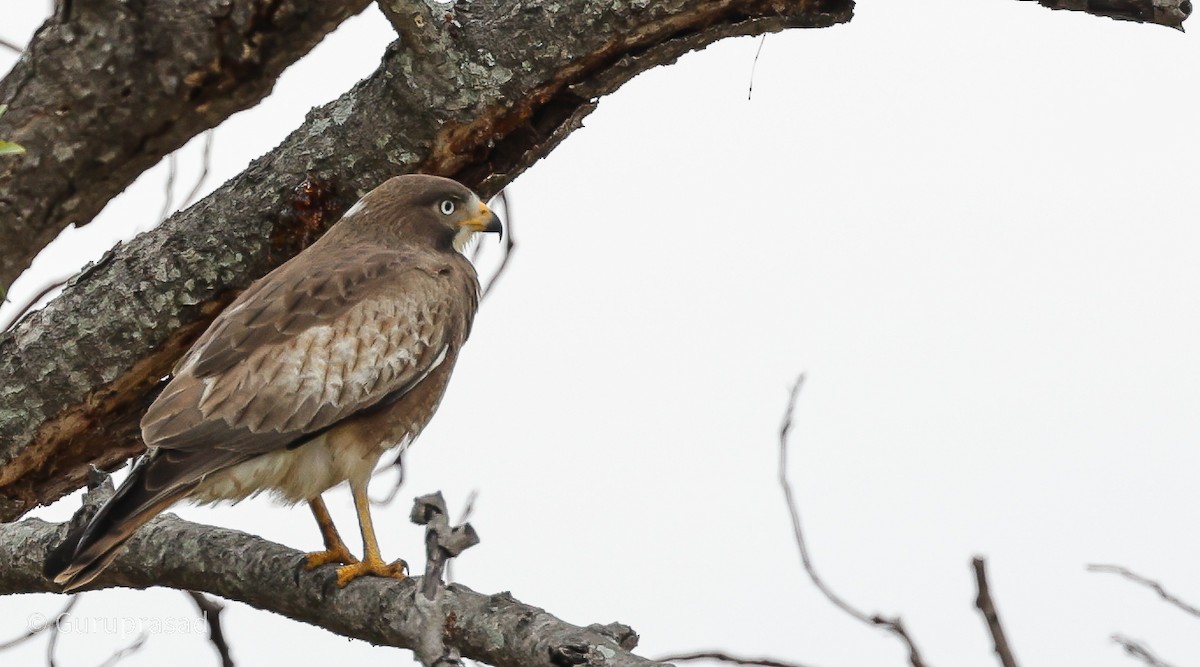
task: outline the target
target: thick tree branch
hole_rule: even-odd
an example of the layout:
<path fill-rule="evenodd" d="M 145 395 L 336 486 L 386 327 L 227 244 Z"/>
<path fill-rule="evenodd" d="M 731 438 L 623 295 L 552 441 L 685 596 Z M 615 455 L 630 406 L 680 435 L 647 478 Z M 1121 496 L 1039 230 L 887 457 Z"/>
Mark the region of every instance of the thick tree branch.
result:
<path fill-rule="evenodd" d="M 344 19 L 364 9 L 370 0 L 203 0 L 199 2 L 92 0 L 74 3 L 65 23 L 55 16 L 40 28 L 21 58 L 0 85 L 0 104 L 8 104 L 8 112 L 0 120 L 0 136 L 26 147 L 26 154 L 0 161 L 0 234 L 5 250 L 0 255 L 0 287 L 7 287 L 49 241 L 70 223 L 87 224 L 109 200 L 127 187 L 139 174 L 204 130 L 215 126 L 234 112 L 254 106 L 270 92 L 279 73 L 306 53 Z"/>
<path fill-rule="evenodd" d="M 214 594 L 371 643 L 412 649 L 421 646 L 426 620 L 417 601 L 423 578 L 401 580 L 365 577 L 339 589 L 333 567 L 305 571 L 303 553 L 241 532 L 188 522 L 168 514 L 157 518 L 131 538 L 127 548 L 90 588 L 165 586 Z M 444 643 L 464 656 L 497 666 L 562 667 L 571 665 L 647 667 L 660 664 L 631 654 L 637 638 L 630 628 L 616 624 L 581 628 L 561 621 L 545 611 L 517 601 L 508 594 L 482 595 L 456 583 L 439 590 Z M 49 548 L 63 538 L 65 526 L 28 518 L 22 522 L 0 525 L 0 589 L 0 594 L 54 592 L 55 586 L 41 575 L 42 562 Z"/>
<path fill-rule="evenodd" d="M 1050 8 L 1085 12 L 1089 14 L 1121 20 L 1143 23 L 1151 23 L 1173 28 L 1182 31 L 1184 20 L 1188 18 L 1192 10 L 1191 0 L 1037 0 L 1041 5 Z"/>
<path fill-rule="evenodd" d="M 456 177 L 489 197 L 555 146 L 594 108 L 595 100 L 639 73 L 728 36 L 765 33 L 791 27 L 832 25 L 851 18 L 850 0 L 663 0 L 615 4 L 599 0 L 553 3 L 480 0 L 448 7 L 422 22 L 435 36 L 420 55 L 398 43 L 389 48 L 378 71 L 337 100 L 310 113 L 308 120 L 276 149 L 202 201 L 109 255 L 74 279 L 59 298 L 0 338 L 0 520 L 11 520 L 82 485 L 89 463 L 109 469 L 142 449 L 136 423 L 174 361 L 235 293 L 317 237 L 349 203 L 390 176 L 418 170 Z"/>

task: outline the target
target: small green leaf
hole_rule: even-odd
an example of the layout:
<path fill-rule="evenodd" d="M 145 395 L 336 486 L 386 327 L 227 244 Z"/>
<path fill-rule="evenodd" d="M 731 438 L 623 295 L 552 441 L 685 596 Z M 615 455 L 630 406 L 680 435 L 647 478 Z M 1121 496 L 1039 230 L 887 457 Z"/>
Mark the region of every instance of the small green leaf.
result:
<path fill-rule="evenodd" d="M 21 145 L 3 140 L 0 140 L 0 155 L 22 154 L 25 153 L 25 149 Z"/>

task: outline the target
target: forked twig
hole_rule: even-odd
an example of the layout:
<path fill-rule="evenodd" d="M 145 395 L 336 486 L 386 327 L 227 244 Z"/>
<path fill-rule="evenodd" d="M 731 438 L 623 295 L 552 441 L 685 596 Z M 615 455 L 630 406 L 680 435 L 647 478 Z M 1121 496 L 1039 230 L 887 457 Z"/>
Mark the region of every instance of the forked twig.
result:
<path fill-rule="evenodd" d="M 222 667 L 236 667 L 231 655 L 231 649 L 224 635 L 221 620 L 221 615 L 225 608 L 223 604 L 197 591 L 187 590 L 186 592 L 196 605 L 210 630 L 209 639 L 218 653 L 221 660 Z"/>

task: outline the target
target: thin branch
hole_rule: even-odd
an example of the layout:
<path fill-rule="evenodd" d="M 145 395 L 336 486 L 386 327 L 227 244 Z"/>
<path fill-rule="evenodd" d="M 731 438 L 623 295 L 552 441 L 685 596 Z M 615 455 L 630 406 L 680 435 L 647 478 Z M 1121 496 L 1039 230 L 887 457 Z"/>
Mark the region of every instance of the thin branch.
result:
<path fill-rule="evenodd" d="M 787 662 L 769 658 L 749 658 L 734 656 L 728 653 L 719 651 L 702 651 L 698 652 L 675 654 L 659 657 L 658 661 L 668 663 L 701 660 L 713 660 L 736 665 L 743 665 L 755 667 L 805 667 L 805 665 L 798 663 Z"/>
<path fill-rule="evenodd" d="M 987 580 L 985 559 L 976 556 L 972 561 L 978 592 L 975 604 L 983 616 L 992 637 L 994 649 L 1004 667 L 1017 667 L 1017 663 L 1009 645 L 995 606 L 990 594 L 989 585 Z"/>
<path fill-rule="evenodd" d="M 69 277 L 56 280 L 48 284 L 33 297 L 29 299 L 18 308 L 15 315 L 11 319 L 0 331 L 5 331 L 12 328 L 17 324 L 43 299 L 56 290 L 65 286 L 69 279 Z"/>
<path fill-rule="evenodd" d="M 1152 653 L 1144 644 L 1119 634 L 1114 634 L 1111 639 L 1119 645 L 1131 656 L 1139 660 L 1150 667 L 1173 667 L 1170 663 L 1163 661 Z"/>
<path fill-rule="evenodd" d="M 754 78 L 757 66 L 763 47 L 765 44 L 766 34 L 763 34 L 760 39 L 752 64 L 752 68 L 750 73 L 750 77 L 747 100 L 751 100 L 754 83 Z"/>
<path fill-rule="evenodd" d="M 68 614 L 78 601 L 78 595 L 72 597 L 62 609 L 49 620 L 40 615 L 32 616 L 27 621 L 28 626 L 25 633 L 15 638 L 0 643 L 0 651 L 14 647 L 23 643 L 51 628 L 55 628 L 64 616 Z"/>
<path fill-rule="evenodd" d="M 48 639 L 46 653 L 48 667 L 56 667 L 55 654 L 60 633 L 60 624 L 63 619 L 66 618 L 79 599 L 79 595 L 73 595 L 68 603 L 48 627 Z"/>
<path fill-rule="evenodd" d="M 504 210 L 505 244 L 502 258 L 497 268 L 481 291 L 481 301 L 489 295 L 508 267 L 510 259 L 515 251 L 516 245 L 514 233 L 514 216 L 511 206 L 511 202 L 506 190 L 502 190 L 496 198 L 500 200 Z"/>
<path fill-rule="evenodd" d="M 181 204 L 180 208 L 185 208 L 194 202 L 210 174 L 211 160 L 214 130 L 210 128 L 205 134 L 202 158 L 201 172 L 197 178 L 193 186 Z"/>
<path fill-rule="evenodd" d="M 168 172 L 166 181 L 164 185 L 164 201 L 156 224 L 160 224 L 165 221 L 171 212 L 174 194 L 175 181 L 177 176 L 178 166 L 177 152 L 172 152 L 167 156 L 168 164 Z"/>
<path fill-rule="evenodd" d="M 1089 572 L 1108 573 L 1116 574 L 1148 588 L 1154 591 L 1165 601 L 1193 616 L 1200 617 L 1200 609 L 1184 601 L 1167 591 L 1160 583 L 1137 574 L 1122 566 L 1107 564 L 1091 564 L 1086 567 Z"/>
<path fill-rule="evenodd" d="M 4 48 L 12 51 L 18 54 L 23 53 L 24 49 L 13 42 L 3 38 L 0 38 L 0 48 Z"/>
<path fill-rule="evenodd" d="M 468 496 L 463 511 L 460 513 L 459 524 L 467 524 L 473 511 L 478 495 L 477 489 L 472 489 Z M 451 559 L 446 562 L 444 577 L 447 584 L 453 581 L 452 570 L 454 560 Z"/>
<path fill-rule="evenodd" d="M 376 470 L 372 475 L 379 475 L 388 470 L 395 469 L 397 472 L 397 478 L 393 485 L 385 496 L 381 499 L 370 498 L 370 502 L 374 505 L 387 505 L 394 501 L 403 485 L 405 478 L 405 472 L 404 459 L 406 452 L 406 448 L 400 448 L 393 462 Z"/>
<path fill-rule="evenodd" d="M 231 649 L 224 635 L 221 620 L 221 614 L 224 610 L 224 605 L 194 590 L 185 591 L 196 605 L 204 619 L 207 623 L 210 631 L 209 638 L 221 660 L 222 667 L 236 667 L 231 655 Z"/>
<path fill-rule="evenodd" d="M 869 616 L 849 604 L 830 589 L 817 573 L 811 559 L 802 531 L 799 513 L 790 482 L 787 475 L 787 460 L 789 437 L 797 400 L 806 376 L 802 373 L 797 379 L 790 392 L 789 400 L 779 432 L 780 453 L 779 460 L 779 481 L 784 493 L 792 524 L 795 541 L 799 549 L 803 567 L 813 583 L 828 600 L 847 614 L 865 624 L 882 628 L 896 636 L 907 646 L 909 653 L 909 661 L 912 667 L 926 667 L 918 650 L 899 617 L 888 618 L 878 614 Z"/>
<path fill-rule="evenodd" d="M 126 657 L 140 650 L 144 645 L 148 637 L 145 633 L 142 633 L 134 642 L 127 646 L 114 652 L 106 661 L 102 663 L 97 667 L 112 667 Z"/>

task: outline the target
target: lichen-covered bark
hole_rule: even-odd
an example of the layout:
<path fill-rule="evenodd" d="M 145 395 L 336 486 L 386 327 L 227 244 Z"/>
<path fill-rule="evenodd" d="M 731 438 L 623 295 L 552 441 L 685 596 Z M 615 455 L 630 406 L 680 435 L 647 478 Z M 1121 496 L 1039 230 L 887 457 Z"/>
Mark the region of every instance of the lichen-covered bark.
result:
<path fill-rule="evenodd" d="M 332 565 L 309 572 L 303 568 L 304 553 L 237 531 L 188 522 L 164 514 L 141 529 L 119 556 L 89 588 L 163 586 L 208 592 L 323 628 L 343 636 L 401 648 L 417 649 L 429 633 L 431 621 L 441 628 L 441 641 L 466 657 L 496 666 L 553 667 L 588 665 L 599 667 L 653 667 L 659 664 L 632 654 L 638 638 L 628 627 L 616 624 L 583 628 L 566 623 L 543 610 L 517 601 L 510 594 L 483 595 L 458 584 L 440 589 L 436 618 L 429 618 L 428 607 L 418 600 L 422 577 L 401 580 L 365 576 L 343 589 L 338 587 Z M 48 550 L 64 537 L 63 525 L 28 519 L 0 527 L 0 595 L 56 591 L 55 587 L 40 574 Z"/>
<path fill-rule="evenodd" d="M 27 152 L 0 161 L 0 288 L 6 287 L 26 268 L 38 251 L 70 223 L 85 224 L 139 175 L 197 134 L 216 125 L 235 112 L 252 106 L 268 94 L 281 71 L 307 52 L 344 19 L 364 9 L 370 0 L 151 0 L 133 3 L 116 0 L 80 0 L 60 4 L 60 12 L 41 27 L 21 58 L 0 85 L 0 102 L 9 108 L 0 121 L 0 137 L 23 145 Z"/>
<path fill-rule="evenodd" d="M 140 449 L 136 423 L 173 361 L 235 292 L 297 252 L 358 196 L 392 175 L 419 170 L 454 177 L 490 195 L 555 146 L 593 108 L 594 102 L 636 74 L 724 37 L 843 22 L 851 18 L 851 0 L 669 0 L 622 2 L 584 0 L 554 3 L 477 0 L 434 16 L 390 2 L 386 8 L 411 36 L 387 50 L 378 72 L 335 101 L 310 113 L 305 123 L 279 146 L 203 201 L 129 243 L 73 282 L 56 301 L 0 338 L 0 520 L 10 520 L 83 485 L 88 464 L 112 466 Z"/>

